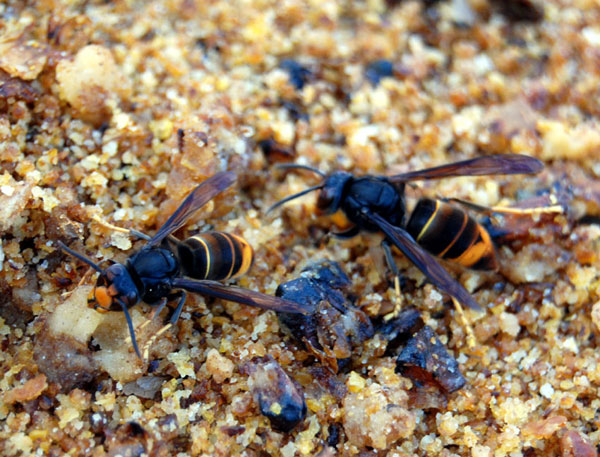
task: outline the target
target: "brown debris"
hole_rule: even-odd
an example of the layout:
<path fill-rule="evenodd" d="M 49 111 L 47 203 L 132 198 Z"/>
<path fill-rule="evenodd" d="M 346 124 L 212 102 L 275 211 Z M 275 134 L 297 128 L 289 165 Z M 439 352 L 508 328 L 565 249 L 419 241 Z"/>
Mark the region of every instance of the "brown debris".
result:
<path fill-rule="evenodd" d="M 36 79 L 43 69 L 46 63 L 47 57 L 46 47 L 42 44 L 34 40 L 28 39 L 23 35 L 15 37 L 0 39 L 0 68 L 13 77 L 28 81 Z"/>
<path fill-rule="evenodd" d="M 8 73 L 0 70 L 0 99 L 7 99 L 12 97 L 23 100 L 28 103 L 35 101 L 39 95 L 39 91 L 32 87 L 29 83 L 18 78 L 11 77 Z"/>
<path fill-rule="evenodd" d="M 284 313 L 279 314 L 280 321 L 290 328 L 293 335 L 307 347 L 319 360 L 336 373 L 341 365 L 348 365 L 354 348 L 373 336 L 373 327 L 368 317 L 359 309 L 348 303 L 342 291 L 349 285 L 349 280 L 339 265 L 322 261 L 304 269 L 300 278 L 281 284 L 276 291 L 277 296 L 293 301 L 308 303 L 317 309 L 311 316 L 288 315 Z"/>
<path fill-rule="evenodd" d="M 287 162 L 293 160 L 296 155 L 295 151 L 289 146 L 279 144 L 278 142 L 272 139 L 267 139 L 259 142 L 260 147 L 269 162 Z"/>
<path fill-rule="evenodd" d="M 543 17 L 543 9 L 542 4 L 538 5 L 536 1 L 532 0 L 491 0 L 492 2 L 507 19 L 517 22 L 519 21 L 534 22 L 540 21 Z"/>
<path fill-rule="evenodd" d="M 311 366 L 308 371 L 312 375 L 316 385 L 320 388 L 318 389 L 326 392 L 338 401 L 342 400 L 347 393 L 347 388 L 345 384 L 338 379 L 338 377 L 333 374 L 331 370 L 322 366 Z"/>
<path fill-rule="evenodd" d="M 60 240 L 68 244 L 76 240 L 81 239 L 84 233 L 84 226 L 83 224 L 72 219 L 64 209 L 60 208 L 53 211 L 51 215 L 46 215 L 44 222 L 46 232 L 49 238 L 55 240 Z"/>
<path fill-rule="evenodd" d="M 435 335 L 429 326 L 425 326 L 409 340 L 401 351 L 396 361 L 396 370 L 404 376 L 421 383 L 437 385 L 447 392 L 453 392 L 462 388 L 467 383 L 459 369 L 457 361 L 450 355 Z"/>
<path fill-rule="evenodd" d="M 557 431 L 562 429 L 567 424 L 567 418 L 560 415 L 555 415 L 539 421 L 527 423 L 523 428 L 521 432 L 525 435 L 531 436 L 537 439 L 547 439 L 554 435 Z"/>
<path fill-rule="evenodd" d="M 127 80 L 122 77 L 119 70 L 109 49 L 98 45 L 89 45 L 80 49 L 73 60 L 61 60 L 56 68 L 56 76 L 59 86 L 61 99 L 69 103 L 75 110 L 78 117 L 97 126 L 110 119 L 112 110 L 107 103 L 109 99 L 119 95 L 125 98 L 128 94 Z"/>
<path fill-rule="evenodd" d="M 281 367 L 271 356 L 254 358 L 246 367 L 244 371 L 249 374 L 248 384 L 252 392 L 262 414 L 270 420 L 272 426 L 278 430 L 285 432 L 289 432 L 301 422 L 306 415 L 307 408 L 302 389 Z"/>
<path fill-rule="evenodd" d="M 68 391 L 76 387 L 84 386 L 95 379 L 99 374 L 98 369 L 90 351 L 85 345 L 74 338 L 63 334 L 54 334 L 44 325 L 35 342 L 34 351 L 34 359 L 40 371 L 45 374 L 49 382 L 57 383 L 63 391 Z"/>
<path fill-rule="evenodd" d="M 0 299 L 0 315 L 6 315 L 6 321 L 16 325 L 23 325 L 31 321 L 33 316 L 33 306 L 40 301 L 41 296 L 39 292 L 39 281 L 35 271 L 28 271 L 24 273 L 22 284 L 7 291 L 7 297 L 8 301 L 5 307 L 2 299 Z M 1 280 L 0 282 L 0 291 L 4 288 Z"/>
<path fill-rule="evenodd" d="M 426 410 L 445 410 L 448 405 L 448 399 L 446 394 L 435 386 L 422 385 L 424 386 L 417 386 L 409 391 L 409 404 L 410 408 Z"/>
<path fill-rule="evenodd" d="M 7 392 L 4 398 L 4 403 L 11 404 L 17 402 L 21 403 L 32 400 L 38 397 L 48 386 L 45 374 L 40 374 L 35 377 L 27 381 L 21 386 L 13 388 L 11 391 Z"/>
<path fill-rule="evenodd" d="M 361 448 L 368 446 L 377 449 L 385 449 L 400 439 L 411 436 L 416 424 L 416 417 L 407 408 L 408 395 L 404 391 L 398 388 L 392 388 L 373 383 L 367 387 L 355 393 L 349 392 L 343 401 L 344 413 L 343 420 L 344 430 L 351 443 Z"/>
<path fill-rule="evenodd" d="M 80 49 L 90 42 L 91 25 L 92 21 L 86 15 L 76 15 L 68 18 L 64 18 L 59 15 L 52 15 L 48 21 L 47 36 L 49 41 L 57 47 L 62 50 Z"/>
<path fill-rule="evenodd" d="M 21 213 L 27 204 L 30 197 L 31 197 L 32 185 L 26 182 L 15 182 L 10 184 L 8 188 L 4 192 L 0 194 L 0 233 L 9 230 L 16 221 L 17 215 Z"/>
<path fill-rule="evenodd" d="M 11 289 L 5 281 L 0 281 L 0 315 L 8 325 L 23 329 L 26 327 L 27 323 L 31 321 L 33 317 L 30 308 L 28 311 L 27 306 L 19 306 L 23 304 L 13 298 L 13 289 Z"/>
<path fill-rule="evenodd" d="M 126 395 L 135 395 L 142 398 L 151 399 L 155 398 L 165 380 L 164 378 L 156 376 L 143 376 L 134 381 L 124 384 L 123 391 Z"/>
<path fill-rule="evenodd" d="M 598 453 L 596 449 L 589 439 L 576 430 L 568 430 L 562 438 L 560 444 L 561 445 L 562 457 L 597 457 Z"/>
<path fill-rule="evenodd" d="M 151 438 L 148 432 L 142 426 L 135 422 L 129 422 L 119 426 L 116 431 L 107 433 L 106 446 L 108 453 L 107 455 L 111 457 L 124 456 L 135 456 L 143 454 L 148 454 L 152 449 Z"/>
<path fill-rule="evenodd" d="M 600 36 L 598 3 L 593 0 L 509 2 L 470 0 L 375 2 L 254 2 L 178 0 L 143 2 L 12 1 L 0 5 L 2 41 L 12 48 L 0 57 L 8 66 L 0 74 L 0 399 L 37 376 L 45 375 L 48 387 L 32 400 L 0 403 L 0 453 L 9 457 L 23 455 L 172 455 L 305 457 L 319 453 L 344 457 L 373 456 L 481 457 L 591 455 L 600 437 L 597 422 L 599 374 L 600 151 Z M 180 322 L 153 343 L 149 363 L 140 363 L 132 351 L 122 313 L 95 314 L 102 323 L 89 325 L 84 289 L 94 282 L 95 272 L 55 251 L 57 239 L 98 261 L 122 261 L 145 242 L 89 222 L 92 217 L 152 235 L 193 187 L 218 170 L 235 171 L 238 185 L 205 206 L 178 235 L 213 229 L 240 234 L 254 246 L 256 257 L 252 272 L 234 281 L 240 286 L 270 294 L 317 259 L 326 258 L 342 266 L 352 286 L 339 290 L 346 303 L 365 303 L 374 317 L 395 301 L 374 236 L 367 234 L 339 242 L 326 234 L 332 221 L 314 214 L 315 194 L 300 198 L 279 214 L 264 214 L 270 203 L 318 182 L 310 173 L 275 174 L 271 160 L 291 160 L 323 170 L 388 175 L 496 153 L 530 154 L 545 161 L 540 175 L 465 177 L 411 183 L 406 193 L 409 208 L 413 195 L 455 197 L 488 207 L 540 204 L 540 196 L 555 195 L 566 213 L 531 217 L 493 216 L 499 228 L 511 232 L 497 239 L 501 274 L 474 272 L 445 265 L 481 304 L 483 311 L 464 310 L 476 333 L 477 345 L 467 349 L 464 330 L 439 295 L 401 254 L 394 255 L 402 275 L 403 303 L 418 315 L 361 343 L 352 341 L 360 317 L 324 305 L 326 328 L 305 343 L 291 337 L 273 313 L 189 294 Z M 288 434 L 278 432 L 260 413 L 241 368 L 254 357 L 268 354 L 304 388 L 308 416 Z M 425 324 L 456 359 L 469 386 L 449 395 L 436 384 L 413 381 L 394 372 L 396 355 Z M 500 15 L 503 7 L 533 4 L 540 20 L 515 22 Z M 230 368 L 203 364 L 211 347 L 234 365 Z M 143 304 L 131 311 L 135 327 L 142 325 L 152 308 Z M 332 372 L 325 349 L 351 355 Z M 284 148 L 267 158 L 258 143 L 269 138 Z M 138 333 L 142 345 L 163 322 L 159 318 Z M 62 336 L 42 323 L 54 314 Z M 325 363 L 315 358 L 310 346 L 323 352 Z"/>

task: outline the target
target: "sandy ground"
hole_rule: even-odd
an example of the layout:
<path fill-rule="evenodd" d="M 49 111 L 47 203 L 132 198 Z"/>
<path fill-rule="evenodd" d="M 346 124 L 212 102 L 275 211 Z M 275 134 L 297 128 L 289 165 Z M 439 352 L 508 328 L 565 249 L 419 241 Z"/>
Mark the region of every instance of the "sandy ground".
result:
<path fill-rule="evenodd" d="M 600 350 L 600 249 L 600 126 L 600 4 L 594 0 L 512 1 L 261 1 L 187 0 L 94 2 L 41 0 L 0 4 L 0 374 L 0 450 L 2 455 L 177 456 L 195 455 L 306 456 L 596 456 L 600 433 Z M 422 195 L 462 198 L 483 205 L 512 205 L 552 197 L 565 209 L 562 214 L 496 218 L 493 222 L 509 231 L 498 243 L 499 272 L 476 272 L 443 263 L 484 309 L 466 311 L 477 343 L 469 348 L 465 328 L 448 299 L 398 252 L 404 307 L 414 307 L 464 375 L 466 385 L 453 393 L 396 373 L 396 353 L 377 326 L 396 298 L 375 234 L 341 241 L 327 235 L 334 226 L 332 219 L 315 215 L 315 195 L 308 195 L 267 216 L 264 211 L 277 200 L 319 181 L 308 172 L 282 174 L 272 167 L 276 162 L 298 162 L 329 172 L 340 168 L 358 174 L 391 174 L 494 153 L 524 153 L 542 159 L 546 168 L 536 176 L 465 177 L 421 183 L 406 191 L 410 201 Z M 153 234 L 194 186 L 222 169 L 236 172 L 237 183 L 198 212 L 178 236 L 215 228 L 247 238 L 256 251 L 252 272 L 236 281 L 240 286 L 271 294 L 317 260 L 337 261 L 352 283 L 342 293 L 374 327 L 374 334 L 321 357 L 293 337 L 274 313 L 190 294 L 179 323 L 151 344 L 149 360 L 141 361 L 133 354 L 123 313 L 100 314 L 86 305 L 95 278 L 86 266 L 56 250 L 58 240 L 98 261 L 123 261 L 145 242 L 107 227 L 108 223 Z M 266 365 L 305 398 L 307 416 L 290 432 L 281 432 L 259 411 L 257 391 L 274 380 L 263 374 Z M 131 311 L 135 326 L 141 325 L 152 310 L 142 303 Z M 159 318 L 137 333 L 142 344 L 162 325 Z"/>

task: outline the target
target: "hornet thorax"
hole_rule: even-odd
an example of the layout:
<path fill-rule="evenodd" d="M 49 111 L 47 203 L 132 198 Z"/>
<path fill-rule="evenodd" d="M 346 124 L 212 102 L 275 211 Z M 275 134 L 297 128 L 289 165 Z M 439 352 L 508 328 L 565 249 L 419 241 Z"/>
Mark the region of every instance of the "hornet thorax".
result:
<path fill-rule="evenodd" d="M 326 180 L 319 196 L 317 205 L 319 209 L 330 214 L 340 209 L 344 212 L 348 219 L 362 229 L 370 231 L 376 231 L 380 229 L 372 223 L 365 213 L 378 214 L 393 225 L 402 226 L 405 212 L 403 193 L 403 186 L 391 183 L 385 177 L 365 176 L 357 178 L 348 173 L 338 172 L 329 176 Z"/>
<path fill-rule="evenodd" d="M 141 250 L 132 256 L 127 262 L 127 266 L 134 280 L 140 287 L 142 298 L 146 303 L 153 303 L 168 295 L 172 288 L 172 280 L 179 275 L 179 263 L 175 256 L 170 250 L 163 247 L 151 247 Z"/>

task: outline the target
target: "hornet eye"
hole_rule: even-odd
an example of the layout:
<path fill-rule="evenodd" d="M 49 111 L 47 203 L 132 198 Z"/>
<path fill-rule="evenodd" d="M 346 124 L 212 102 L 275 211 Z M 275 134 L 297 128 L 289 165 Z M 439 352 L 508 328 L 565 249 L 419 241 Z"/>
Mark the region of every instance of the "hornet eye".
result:
<path fill-rule="evenodd" d="M 320 191 L 317 201 L 317 208 L 323 211 L 334 211 L 338 208 L 334 208 L 337 198 L 337 189 L 333 187 L 326 187 Z"/>
<path fill-rule="evenodd" d="M 108 281 L 107 280 L 106 276 L 103 274 L 99 276 L 98 277 L 96 281 L 96 287 L 99 287 L 106 286 Z"/>

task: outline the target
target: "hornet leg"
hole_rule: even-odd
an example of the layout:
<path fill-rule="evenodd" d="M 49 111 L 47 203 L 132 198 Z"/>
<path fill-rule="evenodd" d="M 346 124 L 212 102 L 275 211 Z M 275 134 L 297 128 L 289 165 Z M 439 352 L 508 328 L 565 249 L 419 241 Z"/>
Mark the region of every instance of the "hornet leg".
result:
<path fill-rule="evenodd" d="M 169 300 L 167 297 L 163 297 L 158 303 L 147 319 L 139 326 L 137 327 L 136 331 L 140 331 L 142 330 L 153 321 L 156 316 L 158 316 Z M 154 304 L 150 304 L 151 306 L 155 306 Z"/>
<path fill-rule="evenodd" d="M 135 351 L 137 355 L 140 359 L 142 358 L 136 339 L 135 332 L 130 314 L 126 305 L 123 301 L 117 298 L 117 302 L 121 305 L 123 313 L 124 313 L 129 331 L 132 344 Z"/>
<path fill-rule="evenodd" d="M 528 208 L 523 208 L 503 206 L 493 206 L 489 207 L 480 205 L 464 200 L 456 198 L 448 198 L 440 197 L 439 199 L 445 202 L 452 203 L 457 203 L 465 207 L 475 211 L 490 215 L 494 213 L 518 215 L 525 215 L 552 214 L 552 213 L 559 214 L 565 212 L 562 206 L 558 204 L 558 201 L 554 195 L 549 195 L 545 205 Z"/>
<path fill-rule="evenodd" d="M 476 339 L 474 335 L 473 329 L 467 317 L 464 312 L 463 308 L 459 301 L 452 297 L 451 297 L 458 315 L 460 321 L 464 328 L 466 333 L 467 343 L 468 348 L 473 349 L 476 345 Z"/>
<path fill-rule="evenodd" d="M 384 251 L 385 256 L 388 267 L 394 275 L 395 303 L 394 310 L 386 315 L 384 316 L 384 320 L 388 321 L 398 316 L 401 311 L 403 302 L 400 285 L 400 277 L 398 269 L 393 257 L 389 243 L 385 239 L 381 244 Z"/>
<path fill-rule="evenodd" d="M 180 299 L 174 312 L 170 319 L 170 324 L 175 324 L 179 318 L 183 308 L 187 295 L 188 294 L 184 291 L 182 290 L 173 294 L 172 295 L 175 299 L 178 295 Z"/>
<path fill-rule="evenodd" d="M 133 229 L 127 229 L 119 227 L 104 220 L 95 214 L 92 219 L 99 224 L 111 230 L 123 233 L 127 233 L 132 235 L 138 238 L 150 241 L 151 237 L 143 233 Z"/>
<path fill-rule="evenodd" d="M 179 297 L 179 301 L 175 310 L 168 323 L 161 328 L 153 335 L 148 339 L 144 346 L 144 358 L 149 359 L 149 352 L 150 348 L 155 341 L 159 337 L 171 328 L 178 320 L 183 308 L 187 295 L 185 291 L 179 291 L 174 293 L 163 299 L 156 309 L 160 312 L 167 302 Z M 159 313 L 153 312 L 154 316 Z"/>

